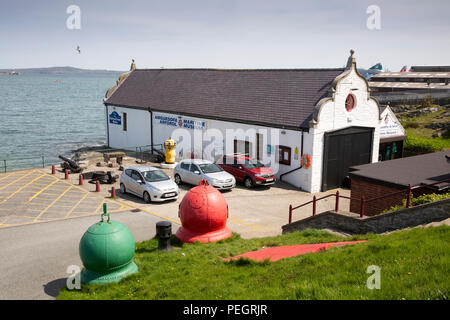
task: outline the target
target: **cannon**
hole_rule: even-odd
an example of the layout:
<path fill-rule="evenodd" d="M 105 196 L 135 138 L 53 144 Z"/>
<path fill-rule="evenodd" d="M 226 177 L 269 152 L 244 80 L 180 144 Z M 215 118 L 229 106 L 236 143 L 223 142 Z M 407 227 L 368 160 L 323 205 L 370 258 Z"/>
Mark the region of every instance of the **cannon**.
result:
<path fill-rule="evenodd" d="M 106 171 L 108 172 L 102 171 L 94 171 L 92 172 L 88 172 L 83 174 L 83 178 L 86 179 L 90 179 L 91 184 L 92 183 L 96 181 L 100 181 L 100 183 L 104 183 L 111 184 L 115 183 L 119 177 L 119 175 L 115 175 L 113 171 Z"/>
<path fill-rule="evenodd" d="M 61 166 L 63 169 L 67 169 L 71 171 L 71 173 L 81 173 L 83 170 L 83 168 L 79 166 L 77 162 L 61 155 L 57 156 L 62 160 L 64 161 L 61 165 Z"/>

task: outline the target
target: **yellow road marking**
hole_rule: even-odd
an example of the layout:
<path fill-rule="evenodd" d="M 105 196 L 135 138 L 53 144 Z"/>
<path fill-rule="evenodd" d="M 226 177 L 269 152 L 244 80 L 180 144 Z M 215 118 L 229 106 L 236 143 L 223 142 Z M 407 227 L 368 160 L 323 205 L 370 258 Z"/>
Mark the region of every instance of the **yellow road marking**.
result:
<path fill-rule="evenodd" d="M 36 171 L 32 171 L 30 172 L 27 174 L 26 174 L 10 183 L 0 188 L 0 190 L 4 189 L 10 185 L 13 184 L 18 181 L 35 172 Z"/>
<path fill-rule="evenodd" d="M 89 194 L 90 193 L 86 193 L 72 208 L 66 215 L 65 217 L 68 217 L 74 210 Z"/>
<path fill-rule="evenodd" d="M 131 207 L 144 211 L 151 214 L 159 217 L 173 222 L 177 224 L 181 225 L 181 222 L 164 216 L 157 214 L 149 210 L 142 208 L 141 207 L 126 203 L 121 200 L 115 200 L 117 201 Z"/>
<path fill-rule="evenodd" d="M 10 195 L 5 199 L 0 202 L 0 204 L 4 203 L 5 202 L 13 196 L 25 188 L 29 185 L 33 183 L 35 181 L 41 178 L 44 175 L 41 175 L 41 176 L 34 179 L 21 187 Z"/>
<path fill-rule="evenodd" d="M 73 187 L 71 186 L 70 186 L 57 198 L 48 206 L 32 221 L 35 222 L 45 213 L 45 212 L 65 194 Z"/>
<path fill-rule="evenodd" d="M 5 177 L 1 178 L 0 177 L 0 181 L 1 181 L 9 177 L 15 173 L 10 173 L 11 174 L 7 174 Z"/>
<path fill-rule="evenodd" d="M 55 180 L 55 181 L 49 184 L 34 195 L 28 199 L 27 203 L 28 203 L 40 194 L 51 186 L 57 183 L 60 180 Z"/>

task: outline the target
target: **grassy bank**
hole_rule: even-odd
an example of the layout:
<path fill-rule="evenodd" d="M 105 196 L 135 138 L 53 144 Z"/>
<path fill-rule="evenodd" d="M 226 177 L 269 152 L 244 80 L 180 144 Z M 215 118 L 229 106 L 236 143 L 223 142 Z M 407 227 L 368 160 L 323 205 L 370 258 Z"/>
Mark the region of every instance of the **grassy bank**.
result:
<path fill-rule="evenodd" d="M 139 273 L 123 280 L 119 283 L 106 286 L 83 286 L 81 291 L 61 291 L 58 299 L 273 299 L 447 299 L 449 295 L 450 281 L 448 274 L 450 263 L 450 227 L 443 226 L 435 228 L 418 228 L 385 235 L 369 235 L 344 238 L 322 231 L 308 230 L 275 237 L 245 240 L 236 236 L 222 243 L 181 245 L 174 240 L 174 250 L 170 252 L 157 252 L 157 241 L 154 239 L 137 244 L 137 250 L 135 260 L 139 267 Z M 350 240 L 369 239 L 367 243 L 351 245 L 341 248 L 333 248 L 323 252 L 299 256 L 272 262 L 258 263 L 243 259 L 232 262 L 223 261 L 224 258 L 269 246 Z M 378 265 L 381 269 L 381 290 L 370 290 L 365 286 L 369 275 L 366 271 L 369 265 Z"/>

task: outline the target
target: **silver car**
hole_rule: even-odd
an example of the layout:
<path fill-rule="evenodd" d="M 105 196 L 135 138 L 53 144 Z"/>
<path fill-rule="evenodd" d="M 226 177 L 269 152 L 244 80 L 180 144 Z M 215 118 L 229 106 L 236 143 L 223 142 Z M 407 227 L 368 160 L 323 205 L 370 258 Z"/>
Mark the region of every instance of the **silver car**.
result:
<path fill-rule="evenodd" d="M 208 160 L 196 159 L 186 159 L 181 161 L 180 161 L 174 170 L 174 175 L 175 183 L 179 184 L 184 183 L 195 185 L 198 185 L 200 181 L 204 179 L 207 180 L 210 185 L 218 189 L 225 190 L 230 189 L 235 187 L 236 183 L 235 177 L 225 171 L 219 166 Z"/>
<path fill-rule="evenodd" d="M 123 194 L 128 193 L 136 195 L 144 199 L 145 202 L 149 203 L 153 201 L 158 202 L 175 199 L 177 199 L 179 194 L 179 187 L 172 181 L 168 175 L 161 170 L 157 168 L 149 166 L 144 166 L 142 167 L 126 167 L 120 178 L 120 190 Z"/>

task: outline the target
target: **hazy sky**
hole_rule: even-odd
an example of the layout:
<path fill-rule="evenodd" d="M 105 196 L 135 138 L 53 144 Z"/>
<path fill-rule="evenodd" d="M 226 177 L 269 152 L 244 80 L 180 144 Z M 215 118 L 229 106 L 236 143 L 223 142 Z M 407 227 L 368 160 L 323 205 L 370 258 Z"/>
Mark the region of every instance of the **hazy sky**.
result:
<path fill-rule="evenodd" d="M 404 65 L 450 65 L 450 0 L 430 1 L 338 0 L 332 1 L 272 0 L 205 0 L 165 1 L 63 0 L 46 1 L 0 0 L 0 68 L 15 68 L 61 66 L 121 70 L 128 70 L 131 58 L 135 58 L 138 68 L 171 68 L 190 67 L 235 68 L 303 68 L 342 67 L 345 63 L 351 48 L 355 49 L 358 67 L 369 67 L 378 62 L 392 71 L 397 71 Z M 67 7 L 74 4 L 81 8 L 81 30 L 71 30 L 66 27 Z M 365 11 L 369 5 L 378 5 L 381 10 L 381 30 L 368 30 L 366 23 L 369 16 Z M 77 44 L 81 49 L 81 54 L 76 53 Z"/>

